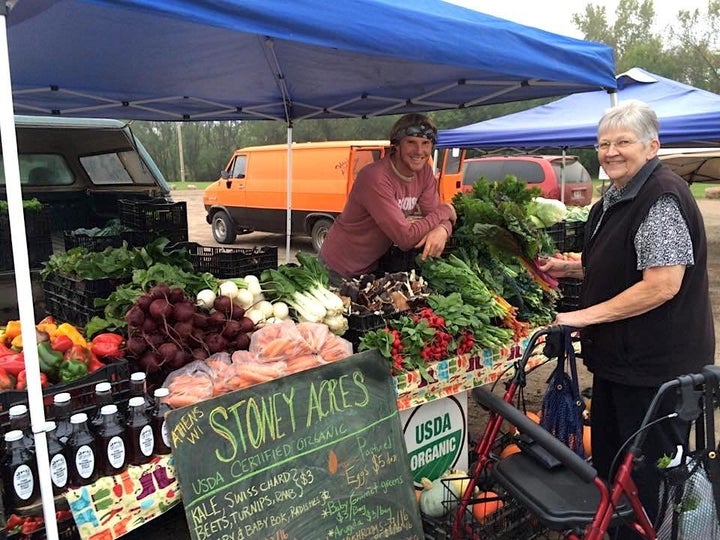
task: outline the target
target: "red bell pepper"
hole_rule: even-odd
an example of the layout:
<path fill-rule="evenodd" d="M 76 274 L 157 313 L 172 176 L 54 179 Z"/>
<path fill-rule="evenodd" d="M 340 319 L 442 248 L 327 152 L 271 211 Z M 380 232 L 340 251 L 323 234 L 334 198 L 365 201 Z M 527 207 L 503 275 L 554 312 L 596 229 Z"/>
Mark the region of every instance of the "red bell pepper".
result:
<path fill-rule="evenodd" d="M 0 356 L 0 366 L 9 374 L 15 377 L 18 377 L 18 374 L 25 369 L 24 353 L 20 352 L 21 353 L 14 353 L 10 355 Z"/>
<path fill-rule="evenodd" d="M 15 377 L 7 373 L 7 372 L 4 368 L 0 367 L 0 390 L 14 389 L 16 382 Z"/>
<path fill-rule="evenodd" d="M 66 335 L 59 335 L 54 337 L 51 341 L 51 345 L 54 350 L 64 353 L 68 351 L 74 344 L 70 337 Z"/>
<path fill-rule="evenodd" d="M 98 356 L 91 350 L 90 359 L 87 364 L 88 372 L 91 373 L 106 366 L 103 362 L 99 360 Z"/>
<path fill-rule="evenodd" d="M 0 357 L 18 353 L 14 350 L 8 347 L 1 341 L 0 342 Z"/>
<path fill-rule="evenodd" d="M 64 360 L 78 360 L 86 364 L 88 363 L 90 356 L 90 352 L 85 346 L 76 344 L 66 351 L 63 356 Z"/>
<path fill-rule="evenodd" d="M 16 383 L 15 390 L 27 390 L 27 377 L 25 369 L 19 372 Z M 41 372 L 40 375 L 41 387 L 46 389 L 49 385 L 49 381 L 46 375 Z"/>

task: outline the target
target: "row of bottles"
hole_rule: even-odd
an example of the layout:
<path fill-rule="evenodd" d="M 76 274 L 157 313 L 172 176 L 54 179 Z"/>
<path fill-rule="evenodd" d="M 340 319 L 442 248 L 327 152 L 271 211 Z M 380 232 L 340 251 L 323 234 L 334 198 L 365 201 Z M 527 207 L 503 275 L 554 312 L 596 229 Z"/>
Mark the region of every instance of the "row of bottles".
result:
<path fill-rule="evenodd" d="M 122 416 L 113 400 L 110 382 L 96 384 L 96 409 L 90 417 L 84 412 L 71 414 L 69 393 L 57 394 L 54 399 L 54 421 L 47 422 L 45 426 L 53 491 L 57 496 L 69 487 L 76 487 L 92 483 L 101 476 L 109 476 L 121 473 L 128 465 L 139 465 L 149 462 L 153 456 L 167 454 L 171 451 L 164 416 L 171 409 L 165 402 L 168 392 L 168 388 L 157 388 L 154 393 L 154 401 L 150 399 L 145 390 L 144 374 L 133 374 L 135 384 L 131 386 L 131 393 L 126 414 Z M 4 435 L 5 445 L 2 467 L 3 490 L 7 507 L 20 508 L 34 504 L 40 499 L 33 439 L 30 430 L 29 412 L 24 404 L 11 407 L 9 431 Z"/>

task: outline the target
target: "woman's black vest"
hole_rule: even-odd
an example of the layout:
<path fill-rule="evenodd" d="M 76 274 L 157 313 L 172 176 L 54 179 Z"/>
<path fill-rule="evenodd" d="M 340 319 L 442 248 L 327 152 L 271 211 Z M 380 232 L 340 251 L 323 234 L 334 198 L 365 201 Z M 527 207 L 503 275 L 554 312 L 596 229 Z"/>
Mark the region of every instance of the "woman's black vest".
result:
<path fill-rule="evenodd" d="M 656 386 L 679 375 L 701 371 L 701 366 L 714 363 L 714 326 L 708 290 L 706 237 L 702 216 L 686 183 L 656 159 L 648 163 L 635 177 L 619 201 L 602 214 L 602 200 L 593 206 L 588 220 L 583 258 L 585 274 L 581 296 L 581 307 L 590 306 L 610 299 L 642 279 L 642 272 L 638 270 L 634 238 L 651 207 L 663 193 L 676 196 L 690 232 L 693 247 L 695 264 L 686 268 L 680 291 L 673 299 L 645 314 L 619 321 L 589 326 L 581 331 L 582 352 L 587 367 L 596 375 L 614 382 L 637 386 Z M 602 216 L 599 228 L 594 230 Z"/>

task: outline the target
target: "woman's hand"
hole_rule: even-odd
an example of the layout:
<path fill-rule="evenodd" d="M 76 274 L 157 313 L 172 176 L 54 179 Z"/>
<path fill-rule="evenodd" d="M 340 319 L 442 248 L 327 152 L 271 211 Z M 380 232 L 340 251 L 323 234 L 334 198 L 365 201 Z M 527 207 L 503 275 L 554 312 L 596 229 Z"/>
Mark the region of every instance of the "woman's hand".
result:
<path fill-rule="evenodd" d="M 563 259 L 553 256 L 551 257 L 541 257 L 537 259 L 537 265 L 539 270 L 556 279 L 565 278 L 577 278 L 581 279 L 583 276 L 582 267 L 582 263 L 580 259 L 575 260 Z"/>

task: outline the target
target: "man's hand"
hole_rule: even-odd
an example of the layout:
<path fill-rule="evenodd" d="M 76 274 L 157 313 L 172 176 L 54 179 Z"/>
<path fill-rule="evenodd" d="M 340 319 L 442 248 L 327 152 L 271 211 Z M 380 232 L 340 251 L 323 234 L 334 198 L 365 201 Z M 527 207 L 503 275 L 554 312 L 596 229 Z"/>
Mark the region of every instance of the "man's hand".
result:
<path fill-rule="evenodd" d="M 421 255 L 422 260 L 425 260 L 429 257 L 439 257 L 443 252 L 449 235 L 447 229 L 441 225 L 437 225 L 434 229 L 427 233 L 423 239 L 414 247 L 418 248 L 423 247 L 423 251 Z"/>

